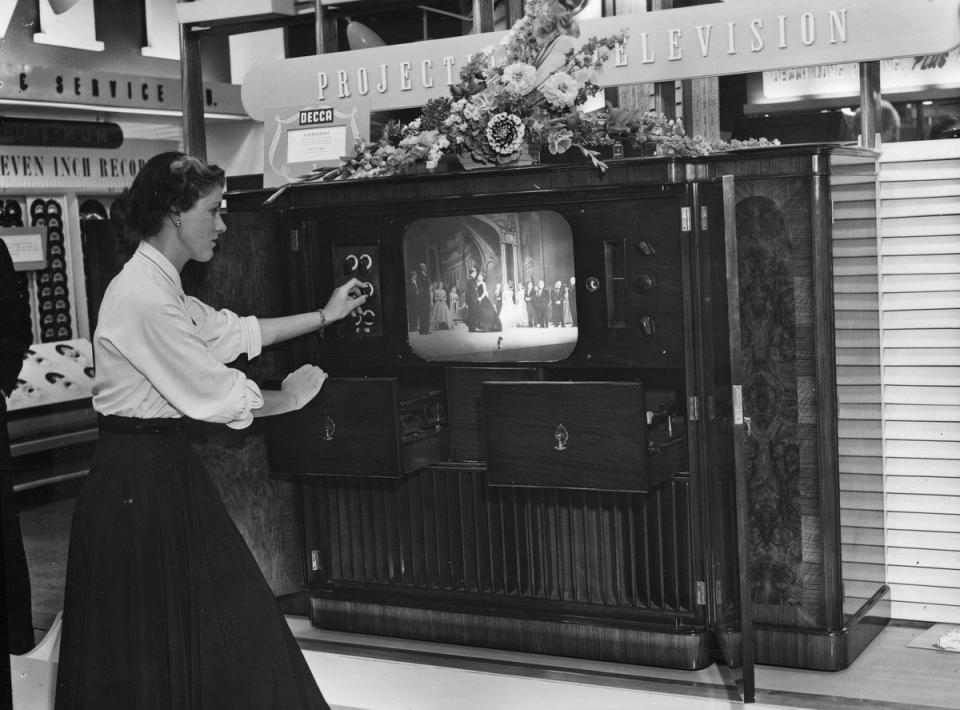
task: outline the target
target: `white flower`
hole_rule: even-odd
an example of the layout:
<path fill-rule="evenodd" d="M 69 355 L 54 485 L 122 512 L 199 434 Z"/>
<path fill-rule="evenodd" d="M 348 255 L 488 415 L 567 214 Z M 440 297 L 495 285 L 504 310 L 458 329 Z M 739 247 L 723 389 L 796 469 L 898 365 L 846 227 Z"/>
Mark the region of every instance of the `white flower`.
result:
<path fill-rule="evenodd" d="M 464 105 L 462 112 L 465 119 L 469 121 L 472 120 L 476 120 L 481 115 L 481 108 L 472 102 L 469 102 Z"/>
<path fill-rule="evenodd" d="M 556 108 L 565 108 L 573 105 L 580 90 L 580 87 L 574 79 L 564 72 L 557 72 L 546 79 L 540 88 L 541 92 L 549 103 Z"/>
<path fill-rule="evenodd" d="M 516 62 L 504 67 L 500 82 L 509 91 L 523 96 L 535 87 L 536 69 L 527 63 Z"/>
<path fill-rule="evenodd" d="M 574 80 L 582 86 L 583 85 L 589 82 L 597 85 L 599 78 L 599 71 L 593 67 L 587 66 L 574 70 L 571 75 Z"/>

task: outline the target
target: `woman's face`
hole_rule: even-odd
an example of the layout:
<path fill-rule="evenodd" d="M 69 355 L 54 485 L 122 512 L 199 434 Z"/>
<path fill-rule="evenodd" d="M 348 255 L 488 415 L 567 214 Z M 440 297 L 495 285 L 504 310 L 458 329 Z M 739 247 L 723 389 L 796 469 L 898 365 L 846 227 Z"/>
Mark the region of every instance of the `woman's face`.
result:
<path fill-rule="evenodd" d="M 184 249 L 187 260 L 206 262 L 212 259 L 218 238 L 227 230 L 220 213 L 223 189 L 217 185 L 213 190 L 199 198 L 192 208 L 180 214 L 181 226 L 178 231 L 179 239 Z"/>

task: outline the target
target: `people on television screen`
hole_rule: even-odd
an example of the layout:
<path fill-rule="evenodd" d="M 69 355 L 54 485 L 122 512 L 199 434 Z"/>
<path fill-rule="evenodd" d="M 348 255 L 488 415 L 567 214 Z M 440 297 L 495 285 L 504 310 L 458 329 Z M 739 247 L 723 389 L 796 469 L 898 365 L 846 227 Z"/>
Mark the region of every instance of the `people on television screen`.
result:
<path fill-rule="evenodd" d="M 429 334 L 430 329 L 432 302 L 431 289 L 431 285 L 428 275 L 427 267 L 425 263 L 418 264 L 417 281 L 418 292 L 417 297 L 417 311 L 420 334 Z"/>
<path fill-rule="evenodd" d="M 468 277 L 466 285 L 466 322 L 469 332 L 477 332 L 477 327 L 478 304 L 477 295 L 477 280 L 478 272 L 476 268 L 471 266 L 468 271 Z"/>
<path fill-rule="evenodd" d="M 564 307 L 564 295 L 563 282 L 558 279 L 555 282 L 553 287 L 550 292 L 550 304 L 551 324 L 555 327 L 564 327 L 563 311 Z"/>
<path fill-rule="evenodd" d="M 479 272 L 476 277 L 477 318 L 476 325 L 476 330 L 480 332 L 496 332 L 502 330 L 502 325 L 487 287 L 483 273 Z"/>

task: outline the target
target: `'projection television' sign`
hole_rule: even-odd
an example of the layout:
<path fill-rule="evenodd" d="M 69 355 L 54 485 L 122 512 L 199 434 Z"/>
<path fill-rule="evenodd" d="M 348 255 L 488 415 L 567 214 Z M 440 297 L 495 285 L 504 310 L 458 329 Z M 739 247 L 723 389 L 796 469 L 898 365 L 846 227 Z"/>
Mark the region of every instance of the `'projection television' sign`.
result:
<path fill-rule="evenodd" d="M 647 13 L 638 13 L 580 21 L 580 41 L 628 30 L 628 42 L 611 56 L 600 75 L 599 83 L 606 86 L 663 81 L 932 54 L 947 51 L 960 45 L 960 0 L 804 0 L 742 0 Z M 263 120 L 265 107 L 368 99 L 372 111 L 421 106 L 431 98 L 446 94 L 448 86 L 458 81 L 459 71 L 470 54 L 499 43 L 506 31 L 266 62 L 250 69 L 240 93 L 245 110 L 255 119 Z"/>

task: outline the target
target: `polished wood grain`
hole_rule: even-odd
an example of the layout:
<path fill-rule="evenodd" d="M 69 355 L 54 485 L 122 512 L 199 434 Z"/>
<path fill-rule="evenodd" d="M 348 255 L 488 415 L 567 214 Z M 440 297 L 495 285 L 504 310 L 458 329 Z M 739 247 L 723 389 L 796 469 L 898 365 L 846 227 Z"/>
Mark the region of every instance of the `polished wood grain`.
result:
<path fill-rule="evenodd" d="M 483 431 L 482 383 L 486 380 L 509 381 L 537 379 L 537 369 L 524 367 L 451 367 L 446 369 L 446 386 L 450 424 L 451 461 L 482 461 L 486 459 L 486 438 Z"/>
<path fill-rule="evenodd" d="M 551 488 L 578 488 L 604 490 L 644 491 L 648 489 L 647 471 L 646 404 L 642 383 L 508 382 L 483 382 L 483 410 L 487 445 L 489 481 L 495 485 L 532 486 Z"/>

